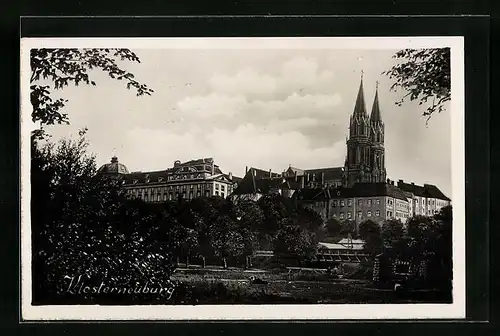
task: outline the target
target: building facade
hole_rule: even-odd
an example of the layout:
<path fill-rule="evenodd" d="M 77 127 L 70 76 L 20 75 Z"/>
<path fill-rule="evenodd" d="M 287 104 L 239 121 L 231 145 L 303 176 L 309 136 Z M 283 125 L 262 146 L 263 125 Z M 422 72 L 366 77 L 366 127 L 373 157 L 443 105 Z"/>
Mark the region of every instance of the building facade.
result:
<path fill-rule="evenodd" d="M 403 224 L 411 216 L 410 207 L 410 203 L 403 191 L 390 182 L 380 183 L 357 183 L 353 186 L 349 188 L 339 187 L 341 188 L 319 189 L 313 191 L 299 190 L 296 194 L 296 199 L 312 209 L 316 209 L 322 216 L 325 221 L 334 218 L 340 221 L 351 220 L 358 224 L 365 220 L 370 219 L 377 223 L 381 224 L 388 219 L 395 219 L 400 220 Z"/>
<path fill-rule="evenodd" d="M 225 198 L 229 196 L 233 191 L 234 186 L 240 179 L 233 177 L 231 173 L 225 174 L 220 170 L 219 166 L 215 164 L 213 158 L 206 158 L 194 160 L 182 163 L 179 161 L 175 161 L 173 167 L 161 171 L 139 172 L 134 172 L 130 173 L 123 164 L 119 163 L 115 156 L 109 164 L 103 165 L 99 170 L 100 174 L 112 175 L 114 174 L 122 179 L 122 184 L 130 197 L 142 199 L 147 202 L 162 202 L 179 199 L 191 199 L 203 196 L 219 196 Z"/>
<path fill-rule="evenodd" d="M 411 207 L 412 215 L 431 216 L 439 212 L 441 208 L 451 205 L 451 201 L 437 186 L 430 184 L 425 184 L 422 186 L 417 185 L 412 182 L 407 184 L 403 180 L 399 180 L 397 184 L 399 188 L 409 195 L 411 195 L 412 202 Z"/>

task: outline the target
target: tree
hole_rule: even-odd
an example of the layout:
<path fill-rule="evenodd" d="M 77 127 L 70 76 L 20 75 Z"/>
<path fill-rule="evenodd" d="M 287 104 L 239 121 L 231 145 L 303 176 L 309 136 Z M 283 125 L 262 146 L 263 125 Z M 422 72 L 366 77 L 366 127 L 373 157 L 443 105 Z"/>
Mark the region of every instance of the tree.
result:
<path fill-rule="evenodd" d="M 32 49 L 30 54 L 31 74 L 31 90 L 30 97 L 33 108 L 32 113 L 32 122 L 39 122 L 40 126 L 65 123 L 69 122 L 68 115 L 62 112 L 67 100 L 62 98 L 55 100 L 51 97 L 52 89 L 59 90 L 72 83 L 77 86 L 82 83 L 90 85 L 96 85 L 89 75 L 90 71 L 96 69 L 104 71 L 112 78 L 125 82 L 128 89 L 135 88 L 137 96 L 149 95 L 154 91 L 135 79 L 133 74 L 123 69 L 118 65 L 117 61 L 141 62 L 136 54 L 128 49 L 46 49 L 41 49 Z M 51 80 L 53 87 L 49 85 L 42 85 Z M 35 134 L 40 135 L 40 131 Z"/>
<path fill-rule="evenodd" d="M 32 227 L 33 301 L 39 303 L 49 303 L 68 294 L 67 290 L 70 278 L 81 276 L 102 280 L 106 279 L 117 285 L 133 285 L 141 281 L 167 281 L 171 265 L 169 258 L 171 253 L 170 246 L 161 243 L 153 233 L 159 214 L 153 206 L 138 200 L 128 200 L 120 188 L 118 180 L 96 176 L 96 165 L 94 157 L 87 154 L 87 144 L 82 130 L 79 140 L 63 139 L 57 143 L 40 144 L 35 142 L 32 145 L 32 155 L 31 176 L 32 182 L 31 223 Z M 86 299 L 99 300 L 89 294 Z"/>
<path fill-rule="evenodd" d="M 315 233 L 308 230 L 309 229 L 304 228 L 298 223 L 296 218 L 285 218 L 280 228 L 277 232 L 273 241 L 274 251 L 277 255 L 290 255 L 298 257 L 301 260 L 306 260 L 314 256 L 318 247 L 318 241 Z"/>
<path fill-rule="evenodd" d="M 342 226 L 341 232 L 340 232 L 342 236 L 347 236 L 351 235 L 352 236 L 356 236 L 356 222 L 352 220 L 347 219 L 341 222 L 341 228 Z"/>
<path fill-rule="evenodd" d="M 451 79 L 450 48 L 439 48 L 435 49 L 406 49 L 398 51 L 393 57 L 399 62 L 389 70 L 382 73 L 395 80 L 390 90 L 396 91 L 400 88 L 407 92 L 400 101 L 396 102 L 400 107 L 408 96 L 411 101 L 417 100 L 420 105 L 427 104 L 430 99 L 431 101 L 429 105 L 423 113 L 423 116 L 427 116 L 427 122 L 435 112 L 441 112 L 445 107 L 445 103 L 451 99 Z"/>
<path fill-rule="evenodd" d="M 382 226 L 381 233 L 381 237 L 384 244 L 389 247 L 394 248 L 400 245 L 405 235 L 405 231 L 403 223 L 399 220 L 393 218 L 385 221 Z"/>
<path fill-rule="evenodd" d="M 330 237 L 338 237 L 342 231 L 342 225 L 340 221 L 335 218 L 331 218 L 327 221 L 326 226 L 327 232 Z"/>
<path fill-rule="evenodd" d="M 361 222 L 359 226 L 359 234 L 360 238 L 364 241 L 364 250 L 371 254 L 375 254 L 380 252 L 382 245 L 380 226 L 372 220 L 366 220 Z"/>
<path fill-rule="evenodd" d="M 245 243 L 241 234 L 236 230 L 234 221 L 228 215 L 220 215 L 214 222 L 211 228 L 211 242 L 216 256 L 222 258 L 224 268 L 227 268 L 227 257 L 239 257 L 245 252 Z"/>

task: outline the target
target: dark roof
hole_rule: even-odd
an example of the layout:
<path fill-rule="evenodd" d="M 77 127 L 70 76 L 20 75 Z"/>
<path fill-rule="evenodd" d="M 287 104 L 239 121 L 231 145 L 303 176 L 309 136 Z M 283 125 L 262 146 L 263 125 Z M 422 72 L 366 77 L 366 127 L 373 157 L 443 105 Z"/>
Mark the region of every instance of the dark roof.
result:
<path fill-rule="evenodd" d="M 233 194 L 239 195 L 246 194 L 263 193 L 267 193 L 274 189 L 282 188 L 284 181 L 280 174 L 267 171 L 251 167 L 247 172 L 245 176 L 240 180 L 236 189 L 234 190 Z"/>
<path fill-rule="evenodd" d="M 174 167 L 163 170 L 157 171 L 136 172 L 128 173 L 123 176 L 126 184 L 133 184 L 135 180 L 138 184 L 149 183 L 159 183 L 167 181 L 169 175 L 174 175 L 174 173 L 180 169 L 186 169 L 187 171 L 180 172 L 183 173 L 189 174 L 191 173 L 188 168 L 194 169 L 198 172 L 211 172 L 212 168 L 213 158 L 200 159 L 192 160 L 182 163 L 178 161 L 174 162 Z M 214 174 L 223 174 L 219 167 L 214 164 Z M 163 178 L 163 181 L 159 181 L 160 178 Z M 227 178 L 229 175 L 224 174 Z"/>
<path fill-rule="evenodd" d="M 442 193 L 440 189 L 436 186 L 431 184 L 424 184 L 424 186 L 420 186 L 412 183 L 405 183 L 404 181 L 400 180 L 397 185 L 401 189 L 407 192 L 410 192 L 417 196 L 429 198 L 435 198 L 450 201 L 448 197 Z"/>
<path fill-rule="evenodd" d="M 145 181 L 149 180 L 149 182 L 159 182 L 160 177 L 165 181 L 167 181 L 168 176 L 173 174 L 172 169 L 168 169 L 166 170 L 146 172 L 134 172 L 124 175 L 125 184 L 132 184 L 136 181 L 141 184 L 144 183 L 148 183 Z"/>
<path fill-rule="evenodd" d="M 330 190 L 329 189 L 319 188 L 308 188 L 304 189 L 299 189 L 295 194 L 294 192 L 293 198 L 304 201 L 317 201 L 315 202 L 323 201 L 327 200 L 331 198 Z"/>
<path fill-rule="evenodd" d="M 407 198 L 403 191 L 396 186 L 385 183 L 356 183 L 350 188 L 343 188 L 345 187 L 322 189 L 317 188 L 315 189 L 302 189 L 297 192 L 297 199 L 308 200 L 322 200 L 322 197 L 335 199 L 336 198 L 362 197 L 388 196 L 407 201 Z M 319 195 L 322 190 L 323 194 Z"/>
<path fill-rule="evenodd" d="M 430 184 L 424 184 L 424 188 L 429 196 L 427 197 L 440 199 L 444 200 L 451 201 L 437 186 Z"/>
<path fill-rule="evenodd" d="M 343 167 L 330 167 L 328 168 L 309 169 L 305 170 L 306 175 L 307 174 L 311 174 L 310 178 L 315 177 L 316 181 L 320 181 L 323 172 L 325 181 L 332 180 L 338 180 L 342 179 L 342 177 L 344 169 Z"/>

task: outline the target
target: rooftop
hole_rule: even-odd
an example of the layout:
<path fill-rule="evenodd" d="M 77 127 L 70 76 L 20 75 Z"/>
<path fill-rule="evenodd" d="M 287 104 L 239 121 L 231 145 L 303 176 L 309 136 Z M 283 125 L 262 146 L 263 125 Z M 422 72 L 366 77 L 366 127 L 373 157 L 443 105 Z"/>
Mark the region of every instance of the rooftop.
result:
<path fill-rule="evenodd" d="M 406 183 L 402 180 L 398 180 L 397 187 L 406 192 L 410 192 L 417 196 L 429 198 L 434 198 L 448 201 L 452 201 L 436 186 L 431 184 L 424 184 L 423 186 L 417 185 L 413 183 Z"/>

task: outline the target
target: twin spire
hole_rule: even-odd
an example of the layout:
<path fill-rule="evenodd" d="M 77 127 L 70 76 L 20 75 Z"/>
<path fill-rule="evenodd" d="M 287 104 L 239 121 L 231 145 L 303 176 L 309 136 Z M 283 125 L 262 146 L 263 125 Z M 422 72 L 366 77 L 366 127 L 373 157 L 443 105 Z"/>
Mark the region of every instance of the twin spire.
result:
<path fill-rule="evenodd" d="M 367 116 L 366 106 L 364 98 L 363 79 L 363 70 L 361 73 L 361 79 L 357 97 L 355 106 L 353 114 L 355 116 Z M 381 115 L 379 106 L 378 91 L 378 80 L 376 83 L 376 91 L 374 100 L 370 117 L 371 122 L 382 122 Z"/>

